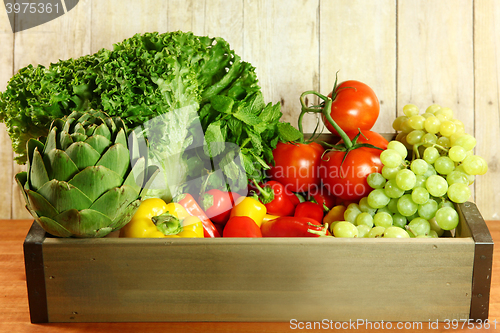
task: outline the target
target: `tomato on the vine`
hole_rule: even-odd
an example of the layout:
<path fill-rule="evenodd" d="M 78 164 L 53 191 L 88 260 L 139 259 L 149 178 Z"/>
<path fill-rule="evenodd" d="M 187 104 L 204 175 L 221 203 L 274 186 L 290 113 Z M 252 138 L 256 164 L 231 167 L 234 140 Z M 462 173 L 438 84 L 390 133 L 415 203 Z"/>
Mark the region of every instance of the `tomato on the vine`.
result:
<path fill-rule="evenodd" d="M 341 129 L 347 132 L 359 129 L 364 130 L 370 130 L 374 125 L 379 115 L 380 109 L 379 101 L 374 91 L 367 85 L 361 82 L 354 80 L 349 80 L 341 83 L 334 88 L 334 94 L 331 93 L 327 96 L 332 99 L 331 109 L 330 114 L 333 119 Z M 322 118 L 325 125 L 331 133 L 339 135 L 338 133 L 328 120 L 323 116 Z"/>
<path fill-rule="evenodd" d="M 346 152 L 333 150 L 326 152 L 321 161 L 320 173 L 323 185 L 330 193 L 344 200 L 358 200 L 365 196 L 367 196 L 372 189 L 367 182 L 367 176 L 373 172 L 381 172 L 383 165 L 380 160 L 381 149 L 386 149 L 388 142 L 384 137 L 377 133 L 372 131 L 364 130 L 356 141 L 356 144 L 369 144 L 381 148 L 380 149 L 365 147 L 361 147 L 351 150 L 347 153 L 347 157 L 343 161 Z M 359 131 L 345 132 L 352 141 Z M 342 139 L 339 143 L 343 143 Z"/>
<path fill-rule="evenodd" d="M 317 190 L 320 185 L 320 179 L 318 170 L 324 149 L 320 144 L 313 142 L 309 143 L 291 142 L 284 143 L 279 142 L 273 152 L 274 164 L 268 172 L 271 179 L 280 182 L 288 190 L 294 192 L 306 192 L 313 189 Z"/>

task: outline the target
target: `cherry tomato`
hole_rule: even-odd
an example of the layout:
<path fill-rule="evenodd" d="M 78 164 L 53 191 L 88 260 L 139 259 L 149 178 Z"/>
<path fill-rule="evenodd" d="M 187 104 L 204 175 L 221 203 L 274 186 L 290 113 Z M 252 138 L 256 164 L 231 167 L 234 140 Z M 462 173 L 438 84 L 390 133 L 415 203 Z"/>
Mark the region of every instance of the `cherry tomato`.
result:
<path fill-rule="evenodd" d="M 367 85 L 361 82 L 353 80 L 341 82 L 335 89 L 335 94 L 333 98 L 330 115 L 340 128 L 346 132 L 359 129 L 366 130 L 370 130 L 375 123 L 379 115 L 380 109 L 379 101 L 373 90 Z M 330 132 L 334 134 L 339 135 L 333 127 L 323 116 L 323 121 Z M 332 92 L 327 96 L 332 98 Z"/>
<path fill-rule="evenodd" d="M 320 144 L 314 142 L 310 143 L 285 143 L 279 142 L 273 151 L 273 155 L 275 164 L 268 172 L 271 179 L 279 182 L 284 185 L 285 189 L 292 192 L 307 192 L 313 189 L 317 191 L 320 185 L 320 179 L 318 170 L 324 149 Z"/>

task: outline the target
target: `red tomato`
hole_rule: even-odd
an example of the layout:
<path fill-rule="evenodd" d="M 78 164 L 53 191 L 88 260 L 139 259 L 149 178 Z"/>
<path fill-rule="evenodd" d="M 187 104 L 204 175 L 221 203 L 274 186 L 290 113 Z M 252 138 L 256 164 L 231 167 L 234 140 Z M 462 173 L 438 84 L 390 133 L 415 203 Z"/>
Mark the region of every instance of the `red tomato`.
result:
<path fill-rule="evenodd" d="M 226 223 L 229 218 L 231 209 L 234 205 L 235 200 L 241 196 L 238 193 L 223 191 L 216 189 L 211 189 L 200 196 L 199 201 L 200 205 L 205 212 L 207 216 L 211 219 L 213 223 L 217 223 L 223 225 Z"/>
<path fill-rule="evenodd" d="M 373 145 L 382 149 L 387 149 L 388 141 L 388 140 L 383 137 L 383 136 L 376 132 L 368 130 L 361 130 L 361 135 L 358 137 L 357 142 L 358 144 L 363 143 L 365 143 Z M 359 130 L 356 130 L 352 131 L 346 132 L 346 134 L 352 141 L 359 132 Z M 337 144 L 343 143 L 343 140 L 340 140 Z"/>
<path fill-rule="evenodd" d="M 330 115 L 340 128 L 346 132 L 356 130 L 359 128 L 363 130 L 370 130 L 375 123 L 379 115 L 380 109 L 379 101 L 373 90 L 367 85 L 361 82 L 353 80 L 341 82 L 335 89 L 335 95 L 332 104 Z M 322 116 L 325 125 L 331 133 L 339 135 L 331 124 Z M 332 98 L 332 92 L 327 96 Z"/>
<path fill-rule="evenodd" d="M 307 192 L 310 190 L 318 190 L 320 183 L 320 179 L 318 170 L 324 149 L 320 144 L 312 142 L 307 144 L 303 143 L 285 143 L 279 142 L 273 151 L 273 155 L 275 163 L 268 172 L 271 179 L 279 182 L 284 185 L 287 191 L 296 192 Z"/>
<path fill-rule="evenodd" d="M 365 196 L 367 196 L 372 189 L 367 182 L 367 176 L 373 172 L 380 172 L 383 166 L 380 160 L 380 156 L 381 150 L 370 148 L 357 148 L 349 152 L 343 163 L 342 161 L 346 152 L 336 151 L 330 151 L 325 154 L 322 160 L 320 171 L 323 185 L 327 191 L 343 200 L 358 200 Z"/>

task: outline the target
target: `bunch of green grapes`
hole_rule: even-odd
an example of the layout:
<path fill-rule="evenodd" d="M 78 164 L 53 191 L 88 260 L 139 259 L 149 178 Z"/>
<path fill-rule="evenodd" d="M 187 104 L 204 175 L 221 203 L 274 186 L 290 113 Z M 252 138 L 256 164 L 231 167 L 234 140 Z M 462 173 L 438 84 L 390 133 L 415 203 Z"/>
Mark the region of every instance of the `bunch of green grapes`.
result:
<path fill-rule="evenodd" d="M 465 133 L 463 122 L 453 118 L 453 110 L 435 105 L 428 107 L 425 113 L 419 115 L 419 108 L 409 103 L 403 109 L 404 115 L 397 117 L 392 126 L 398 133 L 395 140 L 389 142 L 387 149 L 379 155 L 383 166 L 381 173 L 371 173 L 366 180 L 373 189 L 368 196 L 363 198 L 357 203 L 350 204 L 344 214 L 345 221 L 334 224 L 331 230 L 336 237 L 439 237 L 447 230 L 453 230 L 459 223 L 459 216 L 454 204 L 468 201 L 471 195 L 470 186 L 475 181 L 475 176 L 485 174 L 488 168 L 486 161 L 472 152 L 477 142 L 474 137 Z"/>

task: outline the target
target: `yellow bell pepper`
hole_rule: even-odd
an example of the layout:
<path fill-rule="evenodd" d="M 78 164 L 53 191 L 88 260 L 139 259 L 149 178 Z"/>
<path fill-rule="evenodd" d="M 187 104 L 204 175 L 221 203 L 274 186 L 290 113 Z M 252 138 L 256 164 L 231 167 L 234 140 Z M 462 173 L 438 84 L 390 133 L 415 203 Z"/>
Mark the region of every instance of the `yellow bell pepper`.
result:
<path fill-rule="evenodd" d="M 242 196 L 235 201 L 235 205 L 231 211 L 230 217 L 237 216 L 246 216 L 251 218 L 257 225 L 259 229 L 267 212 L 267 207 L 263 204 L 257 199 L 253 197 L 246 197 Z"/>
<path fill-rule="evenodd" d="M 166 203 L 162 199 L 156 198 L 151 198 L 143 201 L 129 223 L 120 229 L 120 237 L 147 238 L 184 237 L 204 237 L 203 226 L 201 221 L 198 217 L 192 216 L 178 203 Z"/>

